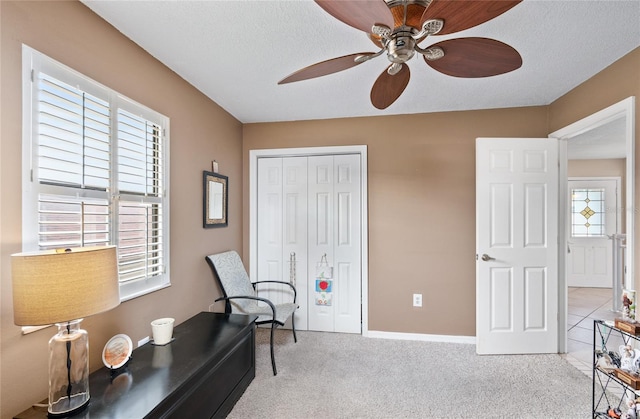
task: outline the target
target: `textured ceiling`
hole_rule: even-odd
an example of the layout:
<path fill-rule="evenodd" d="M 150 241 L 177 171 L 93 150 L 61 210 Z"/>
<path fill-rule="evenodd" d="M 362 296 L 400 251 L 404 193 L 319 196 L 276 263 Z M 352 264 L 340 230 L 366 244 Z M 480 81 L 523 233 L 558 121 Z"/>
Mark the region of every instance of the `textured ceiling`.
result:
<path fill-rule="evenodd" d="M 429 37 L 421 47 L 450 38 L 473 36 L 497 39 L 514 47 L 523 57 L 522 68 L 507 74 L 481 79 L 464 79 L 447 76 L 429 68 L 419 56 L 410 60 L 411 79 L 406 90 L 396 102 L 384 111 L 373 108 L 369 98 L 371 86 L 389 62 L 383 56 L 339 73 L 286 85 L 277 85 L 278 81 L 294 71 L 317 62 L 357 52 L 375 52 L 376 48 L 365 34 L 333 18 L 311 0 L 267 1 L 106 1 L 80 0 L 87 6 L 238 119 L 244 123 L 301 120 L 547 105 L 640 45 L 640 0 L 546 0 L 526 0 L 497 18 L 471 29 L 450 35 Z"/>

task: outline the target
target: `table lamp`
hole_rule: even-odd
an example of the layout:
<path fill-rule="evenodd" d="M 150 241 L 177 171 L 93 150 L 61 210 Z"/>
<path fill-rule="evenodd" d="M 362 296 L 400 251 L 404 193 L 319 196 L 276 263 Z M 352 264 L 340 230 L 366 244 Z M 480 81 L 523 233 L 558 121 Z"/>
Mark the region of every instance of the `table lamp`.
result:
<path fill-rule="evenodd" d="M 112 309 L 120 304 L 116 246 L 104 246 L 100 247 L 82 247 L 12 254 L 12 272 L 14 323 L 19 326 L 58 325 L 58 333 L 49 340 L 49 390 L 48 411 L 50 417 L 69 415 L 85 408 L 89 402 L 88 333 L 80 328 L 81 321 L 85 317 Z"/>

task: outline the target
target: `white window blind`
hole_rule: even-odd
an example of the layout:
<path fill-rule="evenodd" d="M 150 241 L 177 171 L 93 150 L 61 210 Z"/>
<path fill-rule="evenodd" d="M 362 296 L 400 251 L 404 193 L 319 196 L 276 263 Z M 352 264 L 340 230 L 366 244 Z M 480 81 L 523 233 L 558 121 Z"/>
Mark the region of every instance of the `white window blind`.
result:
<path fill-rule="evenodd" d="M 110 172 L 110 110 L 108 102 L 72 87 L 43 73 L 38 73 L 37 107 L 38 111 L 38 173 L 39 181 L 76 187 L 86 187 L 106 190 L 109 186 Z"/>
<path fill-rule="evenodd" d="M 168 210 L 168 186 L 165 181 L 168 170 L 168 118 L 132 101 L 26 46 L 23 50 L 25 119 L 23 150 L 24 159 L 23 232 L 23 250 L 51 249 L 63 247 L 117 244 L 121 299 L 126 300 L 169 285 Z"/>

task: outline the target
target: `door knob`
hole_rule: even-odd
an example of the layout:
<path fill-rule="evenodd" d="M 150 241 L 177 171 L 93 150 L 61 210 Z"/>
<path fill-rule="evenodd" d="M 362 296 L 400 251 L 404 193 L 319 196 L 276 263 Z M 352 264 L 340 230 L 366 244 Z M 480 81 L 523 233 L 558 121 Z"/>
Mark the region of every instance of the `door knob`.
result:
<path fill-rule="evenodd" d="M 484 254 L 481 257 L 481 259 L 484 261 L 488 261 L 495 260 L 495 258 L 488 256 L 490 255 Z"/>

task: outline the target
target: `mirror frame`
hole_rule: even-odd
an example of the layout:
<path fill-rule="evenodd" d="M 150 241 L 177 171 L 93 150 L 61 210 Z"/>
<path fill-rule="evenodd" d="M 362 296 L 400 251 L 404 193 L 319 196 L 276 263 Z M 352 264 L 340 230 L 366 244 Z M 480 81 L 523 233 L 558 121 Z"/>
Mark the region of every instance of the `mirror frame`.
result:
<path fill-rule="evenodd" d="M 203 228 L 225 227 L 228 226 L 228 177 L 214 172 L 204 171 L 203 174 Z M 223 189 L 222 216 L 219 218 L 209 218 L 209 210 L 213 203 L 213 197 L 209 195 L 210 183 L 221 183 Z"/>

